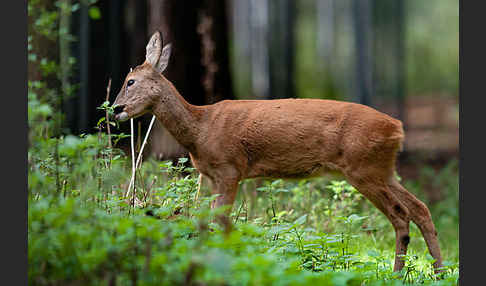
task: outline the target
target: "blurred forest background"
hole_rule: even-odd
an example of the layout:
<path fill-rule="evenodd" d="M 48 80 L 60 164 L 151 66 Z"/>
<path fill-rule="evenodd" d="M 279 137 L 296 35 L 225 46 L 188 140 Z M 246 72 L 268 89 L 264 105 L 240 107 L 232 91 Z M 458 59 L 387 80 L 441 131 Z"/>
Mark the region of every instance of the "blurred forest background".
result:
<path fill-rule="evenodd" d="M 418 164 L 427 164 L 439 168 L 458 156 L 459 141 L 458 130 L 459 13 L 458 0 L 393 0 L 316 0 L 294 1 L 286 0 L 212 1 L 138 0 L 70 1 L 36 0 L 29 2 L 29 47 L 34 46 L 36 51 L 30 51 L 28 73 L 29 81 L 44 80 L 51 88 L 61 91 L 61 98 L 54 99 L 63 115 L 62 133 L 94 133 L 97 122 L 105 113 L 97 108 L 105 101 L 108 81 L 112 79 L 109 101 L 113 102 L 129 70 L 144 61 L 146 42 L 155 30 L 162 31 L 164 43 L 173 42 L 173 54 L 165 75 L 188 101 L 195 105 L 209 104 L 225 99 L 266 99 L 295 97 L 333 99 L 353 101 L 369 105 L 402 120 L 406 130 L 405 149 L 400 158 L 399 171 L 404 177 L 417 176 Z M 159 124 L 155 126 L 146 152 L 159 159 L 172 159 L 186 155 L 184 151 Z M 54 18 L 59 20 L 59 34 L 54 36 L 45 33 Z M 146 130 L 151 115 L 147 115 L 137 121 L 138 130 Z M 128 125 L 122 125 L 122 129 L 128 130 Z M 49 70 L 56 70 L 55 76 Z"/>

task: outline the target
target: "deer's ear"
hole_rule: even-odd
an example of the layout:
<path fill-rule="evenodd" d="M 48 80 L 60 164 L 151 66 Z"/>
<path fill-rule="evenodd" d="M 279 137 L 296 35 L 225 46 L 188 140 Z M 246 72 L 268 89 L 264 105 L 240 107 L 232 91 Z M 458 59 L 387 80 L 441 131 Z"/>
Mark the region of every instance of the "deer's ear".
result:
<path fill-rule="evenodd" d="M 146 61 L 154 67 L 156 67 L 158 62 L 161 55 L 162 46 L 161 35 L 159 31 L 156 31 L 152 36 L 148 43 L 146 47 Z"/>
<path fill-rule="evenodd" d="M 171 45 L 170 43 L 166 45 L 165 45 L 161 53 L 160 57 L 156 66 L 153 67 L 157 68 L 155 69 L 161 73 L 165 70 L 169 62 L 169 60 L 171 52 Z"/>

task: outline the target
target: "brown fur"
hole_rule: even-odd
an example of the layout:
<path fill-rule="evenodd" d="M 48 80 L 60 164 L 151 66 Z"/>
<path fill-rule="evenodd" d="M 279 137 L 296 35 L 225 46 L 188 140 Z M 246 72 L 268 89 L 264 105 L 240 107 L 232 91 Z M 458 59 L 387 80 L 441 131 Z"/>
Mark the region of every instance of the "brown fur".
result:
<path fill-rule="evenodd" d="M 400 148 L 404 137 L 402 122 L 364 105 L 330 100 L 310 99 L 250 100 L 227 100 L 205 106 L 195 106 L 187 103 L 170 82 L 150 62 L 146 62 L 127 75 L 125 83 L 114 104 L 123 105 L 130 119 L 148 112 L 153 113 L 178 142 L 188 150 L 192 161 L 197 170 L 212 182 L 212 192 L 220 195 L 213 203 L 212 207 L 233 204 L 240 180 L 258 177 L 287 178 L 302 178 L 322 175 L 329 172 L 340 173 L 381 211 L 391 221 L 396 233 L 396 254 L 394 270 L 401 270 L 405 264 L 397 255 L 406 254 L 409 240 L 409 221 L 411 220 L 419 226 L 431 254 L 436 259 L 435 268 L 442 266 L 439 246 L 434 225 L 427 207 L 397 181 L 394 176 L 396 155 Z M 126 84 L 129 79 L 135 79 L 137 83 L 127 88 Z"/>

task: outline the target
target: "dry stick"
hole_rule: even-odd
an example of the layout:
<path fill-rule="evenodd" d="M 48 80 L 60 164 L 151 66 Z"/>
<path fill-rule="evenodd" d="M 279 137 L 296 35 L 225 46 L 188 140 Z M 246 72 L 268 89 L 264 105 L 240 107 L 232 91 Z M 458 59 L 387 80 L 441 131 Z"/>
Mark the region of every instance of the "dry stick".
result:
<path fill-rule="evenodd" d="M 135 177 L 138 177 L 139 179 L 139 184 L 141 184 L 141 186 L 140 186 L 142 191 L 146 189 L 146 188 L 143 175 L 141 171 L 141 170 L 136 167 L 136 173 Z M 140 205 L 141 201 L 135 196 L 136 194 L 134 190 L 133 195 L 133 206 L 138 205 L 136 206 Z M 134 187 L 133 189 L 135 189 Z"/>
<path fill-rule="evenodd" d="M 133 184 L 131 183 L 134 181 L 135 177 L 135 171 L 136 169 L 135 160 L 134 141 L 133 118 L 130 119 L 131 129 L 131 145 L 132 163 L 132 176 L 128 188 L 127 192 L 125 196 L 128 197 L 128 195 Z"/>
<path fill-rule="evenodd" d="M 155 116 L 153 116 L 146 134 L 139 153 L 135 164 L 133 168 L 135 168 L 135 169 L 140 167 L 143 151 L 144 148 L 147 142 L 150 132 L 155 121 Z M 134 175 L 132 172 L 132 178 L 131 178 L 128 190 L 125 196 L 127 197 L 130 191 L 132 186 L 134 183 Z"/>
<path fill-rule="evenodd" d="M 144 148 L 146 144 L 151 130 L 156 118 L 155 115 L 152 118 L 148 129 L 141 147 L 140 152 L 137 159 L 136 163 L 136 167 L 138 168 L 140 167 L 143 151 Z"/>
<path fill-rule="evenodd" d="M 235 225 L 237 223 L 242 209 L 245 204 L 246 206 L 246 200 L 243 200 L 242 204 L 241 204 L 239 209 L 237 213 L 237 215 L 234 221 Z"/>
<path fill-rule="evenodd" d="M 147 205 L 147 201 L 146 203 L 147 198 L 149 198 L 150 193 L 153 186 L 157 179 L 158 178 L 154 176 L 154 177 L 150 185 L 147 190 L 147 191 L 144 196 L 144 199 L 143 199 L 146 205 Z"/>
<path fill-rule="evenodd" d="M 137 134 L 137 139 L 136 148 L 137 152 L 140 152 L 141 148 L 140 145 L 141 147 L 141 141 L 140 143 L 141 137 L 141 121 L 138 121 Z"/>
<path fill-rule="evenodd" d="M 111 133 L 108 108 L 105 111 L 107 129 L 108 139 L 108 146 L 110 150 L 109 155 L 109 166 L 111 166 L 112 156 L 112 150 Z M 111 86 L 111 78 L 110 78 L 108 83 L 106 97 L 106 101 L 109 101 L 109 97 Z"/>
<path fill-rule="evenodd" d="M 111 135 L 110 123 L 109 118 L 109 113 L 107 108 L 105 111 L 106 118 L 107 130 L 109 140 L 108 142 L 109 148 L 112 148 Z M 110 77 L 109 82 L 107 87 L 106 100 L 107 101 L 109 101 L 109 97 L 111 86 L 111 79 Z M 111 155 L 110 158 L 111 160 Z"/>
<path fill-rule="evenodd" d="M 196 203 L 198 200 L 198 199 L 201 187 L 202 181 L 202 175 L 200 172 L 197 183 L 198 185 L 197 191 L 195 199 Z"/>

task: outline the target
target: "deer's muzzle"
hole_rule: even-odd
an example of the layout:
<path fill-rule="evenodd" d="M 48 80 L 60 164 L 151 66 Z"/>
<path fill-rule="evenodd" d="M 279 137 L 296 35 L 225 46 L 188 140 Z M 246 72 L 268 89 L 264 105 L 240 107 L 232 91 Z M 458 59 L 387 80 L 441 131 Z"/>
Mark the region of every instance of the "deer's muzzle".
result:
<path fill-rule="evenodd" d="M 123 105 L 116 105 L 115 103 L 114 110 L 114 119 L 118 121 L 124 121 L 128 119 L 128 113 L 125 111 L 124 110 L 125 106 Z"/>
<path fill-rule="evenodd" d="M 115 115 L 115 120 L 120 121 L 125 121 L 129 119 L 128 113 L 126 112 L 122 112 L 120 113 Z"/>

